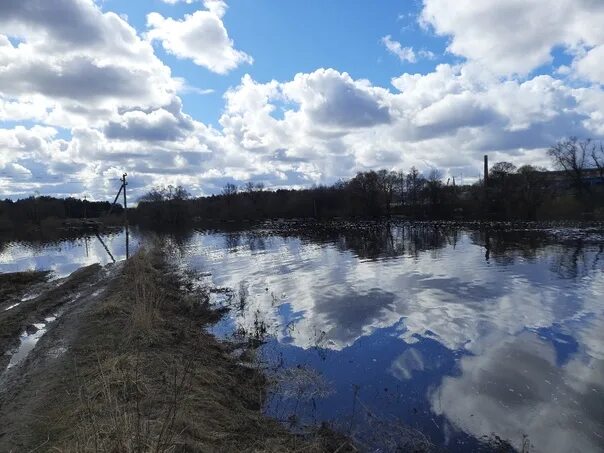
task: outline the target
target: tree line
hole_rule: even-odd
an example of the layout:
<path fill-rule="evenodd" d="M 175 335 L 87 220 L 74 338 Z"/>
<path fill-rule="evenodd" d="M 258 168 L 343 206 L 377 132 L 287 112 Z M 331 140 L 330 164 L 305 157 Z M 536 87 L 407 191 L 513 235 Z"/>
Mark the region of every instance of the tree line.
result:
<path fill-rule="evenodd" d="M 349 180 L 302 189 L 285 189 L 269 190 L 261 183 L 248 182 L 241 187 L 229 182 L 219 194 L 195 198 L 182 186 L 155 187 L 140 198 L 137 207 L 129 209 L 130 222 L 153 227 L 183 225 L 207 221 L 228 221 L 237 222 L 276 219 L 310 218 L 317 219 L 350 218 L 372 219 L 397 215 L 415 219 L 449 219 L 538 220 L 555 219 L 604 218 L 604 143 L 572 137 L 557 143 L 549 149 L 548 153 L 557 172 L 550 172 L 543 168 L 527 165 L 518 168 L 510 162 L 497 162 L 490 169 L 486 178 L 471 185 L 458 185 L 453 178 L 444 182 L 441 172 L 434 168 L 425 174 L 413 167 L 406 172 L 387 170 L 359 172 Z M 93 202 L 72 198 L 60 199 L 44 196 L 32 197 L 16 201 L 6 200 L 0 202 L 0 230 L 16 229 L 31 226 L 47 227 L 61 219 L 74 218 L 100 218 L 107 214 L 111 206 L 109 202 Z M 119 215 L 123 209 L 117 204 L 112 211 Z"/>
<path fill-rule="evenodd" d="M 528 220 L 604 218 L 604 147 L 603 143 L 571 137 L 556 144 L 548 152 L 558 172 L 549 172 L 544 168 L 528 165 L 518 168 L 510 162 L 497 162 L 490 169 L 486 178 L 471 185 L 456 185 L 454 180 L 443 181 L 441 172 L 433 168 L 425 175 L 413 166 L 408 172 L 386 170 L 358 172 L 353 178 L 330 185 L 315 186 L 307 189 L 289 189 L 267 190 L 263 184 L 248 182 L 241 187 L 229 182 L 219 194 L 193 199 L 183 187 L 156 188 L 141 198 L 135 213 L 137 221 L 142 224 L 167 225 L 204 221 L 252 221 L 280 218 L 286 219 L 299 218 L 329 219 L 338 218 L 378 218 L 396 215 L 417 219 L 459 219 Z"/>
<path fill-rule="evenodd" d="M 59 226 L 62 220 L 71 219 L 98 219 L 108 214 L 112 203 L 105 201 L 93 201 L 83 200 L 71 197 L 63 199 L 47 196 L 31 196 L 26 198 L 15 201 L 8 199 L 0 200 L 0 231 L 23 230 L 31 230 L 37 228 L 53 228 Z M 117 204 L 113 210 L 116 214 L 123 213 L 123 207 Z"/>

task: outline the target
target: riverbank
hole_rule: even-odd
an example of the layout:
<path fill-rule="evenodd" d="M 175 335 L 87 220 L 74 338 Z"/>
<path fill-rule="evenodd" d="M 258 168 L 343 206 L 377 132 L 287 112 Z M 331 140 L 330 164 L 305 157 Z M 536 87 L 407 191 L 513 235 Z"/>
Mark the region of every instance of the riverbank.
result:
<path fill-rule="evenodd" d="M 40 295 L 22 303 L 14 313 L 0 313 L 1 327 L 9 327 L 15 341 L 5 343 L 12 353 L 0 376 L 0 451 L 58 450 L 63 452 L 102 451 L 340 451 L 355 451 L 348 441 L 326 429 L 303 435 L 289 433 L 281 424 L 264 416 L 261 412 L 268 382 L 259 370 L 235 356 L 229 344 L 219 342 L 202 328 L 222 316 L 209 305 L 209 291 L 193 288 L 186 280 L 172 272 L 159 248 L 141 251 L 128 262 L 103 267 L 91 266 L 53 284 Z M 24 352 L 21 347 L 29 339 L 36 346 Z M 13 359 L 20 350 L 19 361 Z"/>

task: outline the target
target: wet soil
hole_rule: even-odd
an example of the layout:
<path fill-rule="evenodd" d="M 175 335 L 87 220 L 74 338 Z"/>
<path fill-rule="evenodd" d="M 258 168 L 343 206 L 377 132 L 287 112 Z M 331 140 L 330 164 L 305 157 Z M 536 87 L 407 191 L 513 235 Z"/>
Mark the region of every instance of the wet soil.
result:
<path fill-rule="evenodd" d="M 0 311 L 4 311 L 9 307 L 18 302 L 23 295 L 32 289 L 32 287 L 46 281 L 50 274 L 49 272 L 35 271 L 27 271 L 25 272 L 19 272 L 3 274 L 0 274 Z"/>
<path fill-rule="evenodd" d="M 45 318 L 57 317 L 60 309 L 68 309 L 74 304 L 80 304 L 88 300 L 86 298 L 92 286 L 102 284 L 101 280 L 106 276 L 98 264 L 80 269 L 68 277 L 63 279 L 47 282 L 44 277 L 48 273 L 36 273 L 37 277 L 30 278 L 30 284 L 27 290 L 23 288 L 12 292 L 13 297 L 8 298 L 0 312 L 0 351 L 5 352 L 0 358 L 0 370 L 4 370 L 9 362 L 11 350 L 18 348 L 21 336 L 25 333 L 32 334 L 40 328 L 35 325 L 45 324 Z"/>

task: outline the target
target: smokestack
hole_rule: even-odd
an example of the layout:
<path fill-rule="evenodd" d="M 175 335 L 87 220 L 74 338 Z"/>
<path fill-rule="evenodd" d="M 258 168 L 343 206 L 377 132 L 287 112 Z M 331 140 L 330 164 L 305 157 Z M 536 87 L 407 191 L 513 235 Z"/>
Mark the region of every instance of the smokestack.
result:
<path fill-rule="evenodd" d="M 484 155 L 484 182 L 485 188 L 488 184 L 488 155 Z"/>

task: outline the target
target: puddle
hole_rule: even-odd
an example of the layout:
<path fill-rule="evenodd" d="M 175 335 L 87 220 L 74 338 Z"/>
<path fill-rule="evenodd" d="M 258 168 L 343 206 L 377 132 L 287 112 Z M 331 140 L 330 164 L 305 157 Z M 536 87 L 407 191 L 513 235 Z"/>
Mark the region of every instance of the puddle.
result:
<path fill-rule="evenodd" d="M 33 293 L 26 294 L 21 300 L 21 302 L 25 302 L 36 298 L 40 296 L 43 293 L 41 292 L 31 292 Z"/>
<path fill-rule="evenodd" d="M 8 311 L 17 307 L 22 303 L 32 300 L 42 295 L 44 291 L 32 291 L 27 293 L 22 297 L 20 301 L 4 309 L 4 311 Z M 53 289 L 57 287 L 60 281 L 56 281 L 52 286 L 50 286 L 48 290 L 49 290 Z"/>
<path fill-rule="evenodd" d="M 4 311 L 8 311 L 19 306 L 22 303 L 36 298 L 41 295 L 41 292 L 34 292 L 32 293 L 27 294 L 23 297 L 22 297 L 20 301 L 4 309 Z"/>
<path fill-rule="evenodd" d="M 20 336 L 20 344 L 18 348 L 12 352 L 6 353 L 11 356 L 11 357 L 6 369 L 9 370 L 23 361 L 35 347 L 37 343 L 47 331 L 48 325 L 56 320 L 58 315 L 55 315 L 44 318 L 45 323 L 36 323 L 26 328 Z"/>

